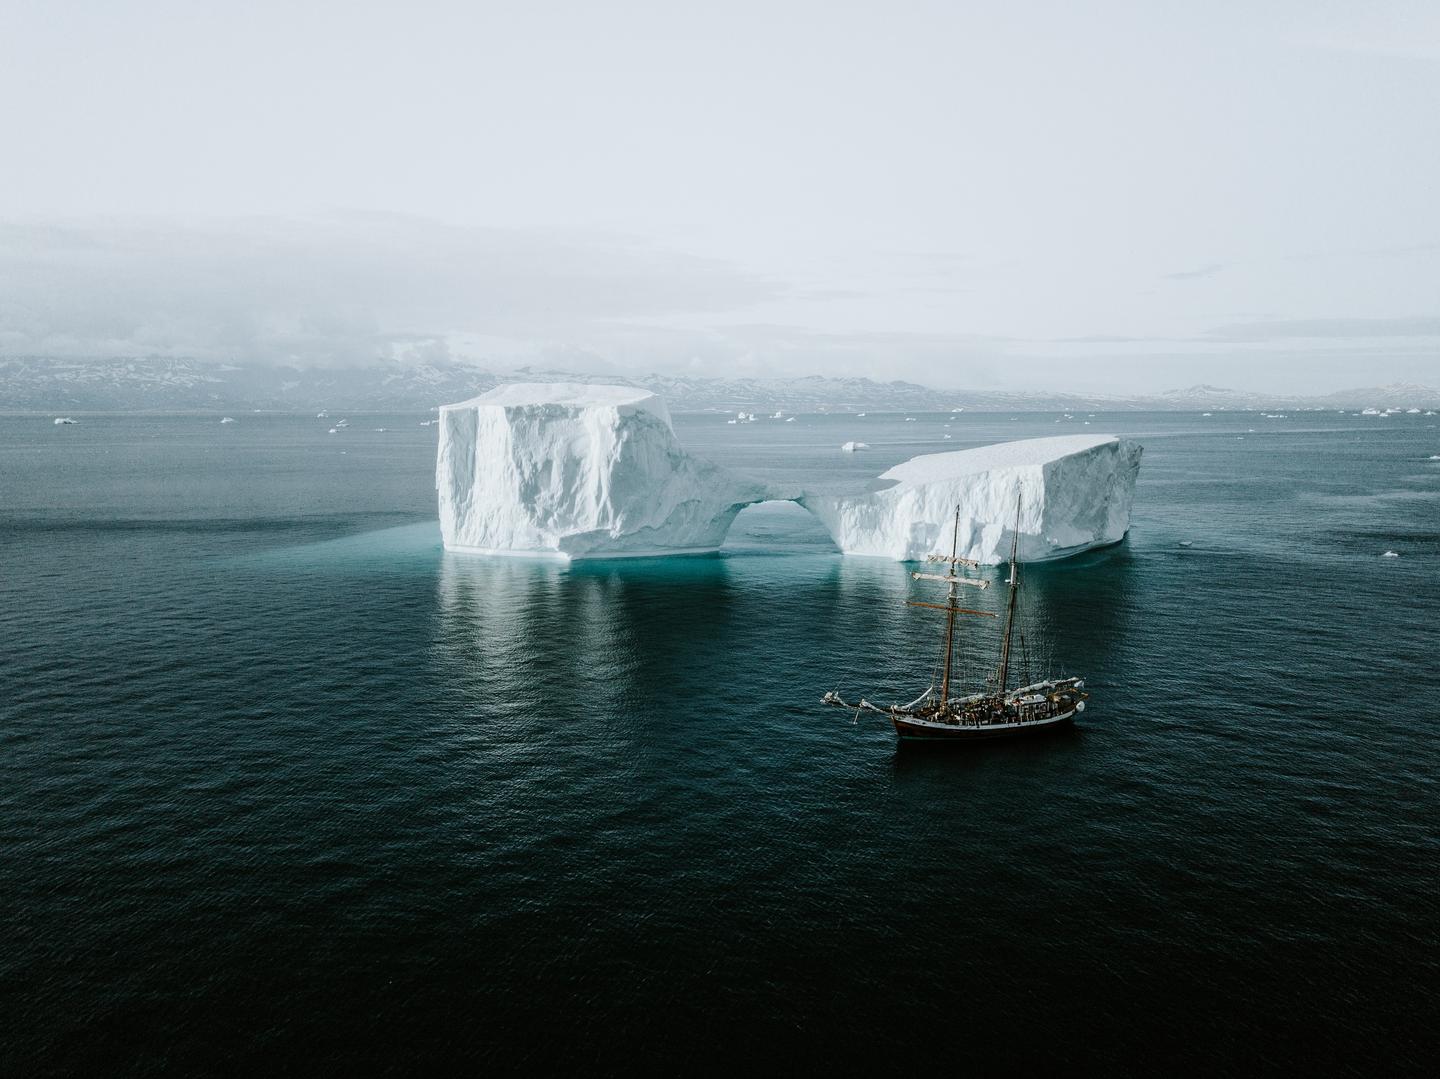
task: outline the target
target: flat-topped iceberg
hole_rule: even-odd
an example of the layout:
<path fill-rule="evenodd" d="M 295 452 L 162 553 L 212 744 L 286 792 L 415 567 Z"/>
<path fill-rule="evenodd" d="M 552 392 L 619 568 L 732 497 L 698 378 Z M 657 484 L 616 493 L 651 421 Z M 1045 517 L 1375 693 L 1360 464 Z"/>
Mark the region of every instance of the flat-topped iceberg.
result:
<path fill-rule="evenodd" d="M 1019 560 L 1030 562 L 1059 558 L 1121 540 L 1128 529 L 1134 487 L 1142 450 L 1138 443 L 1113 436 L 1083 435 L 1030 439 L 967 450 L 918 456 L 881 474 L 872 491 L 858 496 L 807 494 L 798 500 L 824 523 L 842 552 L 908 561 L 950 552 L 957 505 L 960 510 L 959 555 L 990 565 L 1007 560 L 1019 510 Z"/>
<path fill-rule="evenodd" d="M 440 409 L 436 480 L 442 535 L 447 549 L 491 553 L 556 555 L 571 558 L 669 554 L 715 550 L 721 545 L 733 519 L 745 506 L 770 497 L 765 484 L 747 480 L 686 452 L 677 439 L 664 401 L 651 392 L 631 387 L 573 384 L 512 384 Z"/>

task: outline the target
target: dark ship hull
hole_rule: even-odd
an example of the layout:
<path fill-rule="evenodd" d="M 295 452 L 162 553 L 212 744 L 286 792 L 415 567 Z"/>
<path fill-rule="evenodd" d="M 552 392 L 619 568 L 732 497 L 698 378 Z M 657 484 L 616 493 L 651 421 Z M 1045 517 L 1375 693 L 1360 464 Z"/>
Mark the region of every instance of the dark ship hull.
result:
<path fill-rule="evenodd" d="M 986 741 L 1017 737 L 1054 730 L 1071 724 L 1078 711 L 1073 709 L 1047 718 L 1022 720 L 970 721 L 960 718 L 945 720 L 893 715 L 892 719 L 897 735 L 902 741 L 913 742 L 921 741 L 958 743 Z"/>

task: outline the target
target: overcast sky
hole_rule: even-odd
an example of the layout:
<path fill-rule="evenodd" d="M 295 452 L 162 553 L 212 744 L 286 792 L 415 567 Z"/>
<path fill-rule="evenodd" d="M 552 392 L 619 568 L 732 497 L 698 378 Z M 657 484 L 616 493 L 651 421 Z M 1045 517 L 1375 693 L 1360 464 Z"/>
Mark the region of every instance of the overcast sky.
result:
<path fill-rule="evenodd" d="M 1148 391 L 1205 382 L 1251 389 L 1331 389 L 1399 380 L 1440 381 L 1440 2 L 1092 2 L 760 2 L 271 2 L 0 0 L 0 355 L 162 354 L 339 364 L 452 355 L 511 365 L 535 360 L 636 372 L 859 374 L 956 386 Z"/>

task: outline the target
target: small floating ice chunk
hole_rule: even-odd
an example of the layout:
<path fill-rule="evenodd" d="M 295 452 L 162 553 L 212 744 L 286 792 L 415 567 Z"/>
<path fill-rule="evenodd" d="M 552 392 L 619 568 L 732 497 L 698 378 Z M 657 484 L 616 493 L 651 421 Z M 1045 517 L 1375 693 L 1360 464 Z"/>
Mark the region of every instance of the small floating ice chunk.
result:
<path fill-rule="evenodd" d="M 374 430 L 382 433 L 387 431 L 387 428 L 383 427 L 379 427 Z"/>
<path fill-rule="evenodd" d="M 53 421 L 53 425 L 73 425 L 78 424 L 78 421 L 70 417 L 56 417 Z"/>
<path fill-rule="evenodd" d="M 914 417 L 905 417 L 904 422 L 917 422 Z"/>
<path fill-rule="evenodd" d="M 848 441 L 840 447 L 843 452 L 853 453 L 857 451 L 869 449 L 870 448 L 867 443 L 855 441 Z"/>
<path fill-rule="evenodd" d="M 1178 542 L 1179 546 L 1183 548 L 1190 548 L 1194 542 L 1190 540 L 1182 540 Z"/>
<path fill-rule="evenodd" d="M 795 422 L 796 418 L 795 416 L 786 417 L 786 422 Z"/>
<path fill-rule="evenodd" d="M 1391 550 L 1386 550 L 1382 555 L 1382 557 L 1387 558 L 1396 558 L 1400 557 L 1399 553 Z"/>
<path fill-rule="evenodd" d="M 328 418 L 329 414 L 327 410 L 322 409 L 321 411 L 316 414 L 316 418 L 322 418 L 320 419 Z"/>
<path fill-rule="evenodd" d="M 338 433 L 338 428 L 332 426 L 327 433 L 333 435 Z"/>
<path fill-rule="evenodd" d="M 222 424 L 231 424 L 236 422 L 235 418 L 226 416 L 221 419 L 220 422 Z"/>

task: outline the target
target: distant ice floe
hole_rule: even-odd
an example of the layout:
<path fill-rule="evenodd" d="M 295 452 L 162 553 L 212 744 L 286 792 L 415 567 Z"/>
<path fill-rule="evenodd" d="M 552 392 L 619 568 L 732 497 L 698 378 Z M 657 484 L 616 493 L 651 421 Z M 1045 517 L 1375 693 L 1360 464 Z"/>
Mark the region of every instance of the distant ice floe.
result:
<path fill-rule="evenodd" d="M 1388 550 L 1383 553 L 1381 557 L 1388 558 L 1399 558 L 1400 556 L 1398 552 Z"/>
<path fill-rule="evenodd" d="M 53 421 L 53 425 L 74 425 L 80 422 L 70 417 L 56 417 Z"/>
<path fill-rule="evenodd" d="M 332 426 L 327 433 L 333 435 L 338 433 L 338 428 Z"/>
<path fill-rule="evenodd" d="M 866 450 L 870 448 L 869 444 L 863 442 L 853 441 L 848 441 L 840 447 L 843 452 L 851 453 L 862 450 Z"/>
<path fill-rule="evenodd" d="M 237 422 L 233 417 L 225 416 L 220 421 L 221 424 L 231 424 Z"/>
<path fill-rule="evenodd" d="M 316 414 L 316 418 L 324 419 L 328 418 L 329 414 L 328 410 L 323 409 Z"/>

